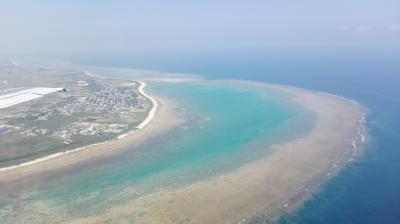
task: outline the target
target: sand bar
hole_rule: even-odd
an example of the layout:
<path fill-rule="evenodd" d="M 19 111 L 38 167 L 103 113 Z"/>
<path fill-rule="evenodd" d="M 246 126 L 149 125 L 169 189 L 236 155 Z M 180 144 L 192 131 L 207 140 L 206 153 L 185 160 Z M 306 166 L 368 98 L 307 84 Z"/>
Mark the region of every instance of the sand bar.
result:
<path fill-rule="evenodd" d="M 317 119 L 312 130 L 302 137 L 286 143 L 273 146 L 275 150 L 271 155 L 248 164 L 234 172 L 170 191 L 166 190 L 141 197 L 127 204 L 110 208 L 108 212 L 92 217 L 76 220 L 76 223 L 103 223 L 110 219 L 114 222 L 128 223 L 133 220 L 137 223 L 246 223 L 256 220 L 274 220 L 285 212 L 290 212 L 300 207 L 304 201 L 311 197 L 311 193 L 317 191 L 321 182 L 327 180 L 361 152 L 361 147 L 366 135 L 364 126 L 365 116 L 365 110 L 356 103 L 334 95 L 283 86 L 254 83 L 245 83 L 258 87 L 287 92 L 294 96 L 293 103 L 306 108 L 317 115 Z"/>
<path fill-rule="evenodd" d="M 285 92 L 293 95 L 292 102 L 313 112 L 317 117 L 312 130 L 301 137 L 285 143 L 273 146 L 275 152 L 265 157 L 247 164 L 235 171 L 224 175 L 202 181 L 173 190 L 162 190 L 138 198 L 125 204 L 112 206 L 109 210 L 101 214 L 76 220 L 75 223 L 105 223 L 111 220 L 117 223 L 186 223 L 246 223 L 262 219 L 274 220 L 284 212 L 290 212 L 300 207 L 305 200 L 310 199 L 311 193 L 318 190 L 319 184 L 336 174 L 339 170 L 362 152 L 361 148 L 363 143 L 367 141 L 364 125 L 365 119 L 365 111 L 356 103 L 337 96 L 290 87 L 257 83 L 230 81 L 236 84 Z M 65 167 L 83 161 L 113 153 L 125 145 L 138 145 L 149 136 L 168 131 L 168 128 L 181 124 L 178 118 L 174 119 L 174 111 L 169 108 L 172 104 L 162 98 L 156 97 L 160 104 L 160 109 L 152 122 L 135 135 L 95 147 L 98 150 L 85 150 L 6 172 L 0 173 L 0 182 L 7 183 L 28 174 L 45 172 L 56 167 Z M 46 216 L 47 221 L 60 220 L 60 214 Z M 127 190 L 120 193 L 131 192 Z"/>

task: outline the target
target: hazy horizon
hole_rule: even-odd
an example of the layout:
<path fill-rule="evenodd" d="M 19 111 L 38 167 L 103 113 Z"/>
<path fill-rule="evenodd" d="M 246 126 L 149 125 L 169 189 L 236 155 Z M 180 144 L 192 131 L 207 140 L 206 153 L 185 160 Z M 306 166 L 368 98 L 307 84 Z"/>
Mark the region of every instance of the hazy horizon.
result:
<path fill-rule="evenodd" d="M 2 0 L 0 6 L 0 224 L 31 223 L 201 223 L 352 224 L 400 223 L 400 115 L 400 0 L 273 1 L 269 0 L 170 1 L 88 0 Z"/>
<path fill-rule="evenodd" d="M 44 56 L 55 55 L 59 56 L 115 54 L 146 55 L 191 54 L 202 54 L 223 52 L 238 53 L 248 52 L 305 51 L 333 50 L 399 52 L 400 40 L 400 2 L 392 0 L 369 2 L 359 0 L 326 2 L 314 1 L 291 2 L 257 1 L 211 1 L 191 2 L 174 0 L 167 3 L 159 1 L 73 1 L 33 1 L 23 0 L 9 1 L 2 1 L 0 9 L 0 25 L 2 32 L 0 39 L 1 56 Z"/>

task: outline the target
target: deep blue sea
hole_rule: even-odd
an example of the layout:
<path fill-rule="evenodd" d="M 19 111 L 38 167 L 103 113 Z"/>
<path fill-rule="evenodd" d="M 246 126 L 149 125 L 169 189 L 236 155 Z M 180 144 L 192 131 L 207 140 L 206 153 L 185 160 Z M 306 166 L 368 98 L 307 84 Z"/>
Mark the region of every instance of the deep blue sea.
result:
<path fill-rule="evenodd" d="M 103 57 L 88 57 L 72 60 L 76 63 L 88 65 L 139 68 L 170 72 L 199 74 L 211 79 L 235 78 L 285 84 L 337 94 L 357 100 L 370 110 L 368 121 L 370 140 L 362 157 L 342 170 L 338 175 L 325 184 L 320 191 L 296 213 L 284 216 L 279 222 L 283 224 L 290 223 L 325 223 L 329 224 L 346 223 L 400 223 L 400 53 L 390 53 L 366 51 L 348 52 L 330 52 L 263 53 L 219 54 L 189 54 L 135 57 L 128 55 L 114 55 Z"/>

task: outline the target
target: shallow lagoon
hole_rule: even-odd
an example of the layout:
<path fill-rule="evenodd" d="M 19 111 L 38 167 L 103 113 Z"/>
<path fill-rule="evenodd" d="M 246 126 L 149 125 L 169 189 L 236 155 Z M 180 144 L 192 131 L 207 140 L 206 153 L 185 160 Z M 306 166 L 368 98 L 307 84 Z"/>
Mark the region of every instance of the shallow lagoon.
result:
<path fill-rule="evenodd" d="M 274 143 L 287 140 L 299 136 L 312 126 L 312 114 L 290 104 L 290 96 L 277 92 L 237 85 L 223 85 L 219 83 L 209 83 L 199 82 L 178 84 L 167 83 L 151 83 L 148 90 L 151 94 L 167 96 L 176 100 L 180 106 L 177 113 L 186 120 L 185 124 L 163 135 L 151 138 L 137 149 L 125 152 L 106 159 L 63 171 L 59 171 L 51 177 L 33 177 L 24 184 L 14 196 L 2 200 L 7 202 L 3 206 L 1 215 L 7 222 L 24 221 L 27 210 L 40 220 L 45 217 L 47 212 L 54 215 L 58 214 L 63 221 L 62 214 L 68 218 L 83 216 L 100 212 L 104 209 L 108 209 L 114 204 L 119 204 L 158 190 L 177 187 L 233 171 L 248 162 L 267 155 L 270 151 L 269 146 Z M 23 203 L 22 207 L 11 212 L 12 208 L 17 203 Z M 9 218 L 8 213 L 13 213 L 14 218 Z M 35 187 L 31 187 L 29 182 L 35 183 Z"/>

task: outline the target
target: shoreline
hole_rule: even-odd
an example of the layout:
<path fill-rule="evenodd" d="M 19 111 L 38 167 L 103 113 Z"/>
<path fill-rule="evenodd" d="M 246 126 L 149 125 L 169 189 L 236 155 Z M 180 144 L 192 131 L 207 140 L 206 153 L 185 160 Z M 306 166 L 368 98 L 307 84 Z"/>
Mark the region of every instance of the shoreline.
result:
<path fill-rule="evenodd" d="M 125 204 L 116 204 L 103 213 L 76 220 L 68 220 L 74 223 L 101 223 L 111 219 L 117 221 L 121 218 L 142 214 L 137 223 L 174 223 L 190 219 L 192 223 L 247 223 L 264 218 L 268 220 L 275 220 L 283 214 L 290 213 L 301 207 L 303 203 L 319 190 L 320 184 L 329 179 L 347 164 L 362 153 L 362 145 L 369 139 L 364 126 L 366 114 L 361 105 L 353 101 L 340 96 L 288 86 L 236 80 L 235 82 L 251 87 L 264 88 L 290 94 L 294 97 L 287 102 L 306 108 L 318 115 L 314 126 L 302 137 L 274 145 L 272 154 L 250 162 L 235 171 L 191 184 L 175 189 L 163 189 L 130 201 Z M 25 175 L 45 173 L 49 170 L 68 167 L 77 162 L 92 160 L 120 150 L 116 149 L 126 141 L 134 142 L 140 148 L 140 142 L 153 135 L 155 130 L 160 128 L 157 122 L 131 138 L 124 138 L 120 141 L 115 139 L 107 142 L 96 150 L 81 150 L 80 153 L 71 154 L 21 169 L 0 173 L 0 182 L 6 183 L 10 182 L 10 188 L 14 179 L 22 179 Z M 163 119 L 168 123 L 172 116 L 159 111 L 159 116 L 154 116 L 155 120 Z M 171 105 L 160 100 L 161 105 L 160 109 Z"/>
<path fill-rule="evenodd" d="M 117 136 L 117 139 L 122 139 L 130 135 L 135 133 L 137 131 L 142 129 L 150 123 L 153 119 L 157 111 L 158 107 L 158 102 L 152 97 L 145 92 L 144 89 L 146 85 L 146 83 L 142 81 L 137 81 L 140 85 L 138 88 L 139 93 L 148 99 L 149 99 L 152 105 L 152 106 L 146 117 L 141 123 L 136 126 L 135 130 L 127 131 L 129 132 Z"/>
<path fill-rule="evenodd" d="M 295 97 L 290 101 L 317 114 L 317 119 L 311 131 L 303 137 L 279 144 L 273 145 L 273 153 L 243 166 L 237 170 L 230 173 L 197 182 L 180 188 L 155 192 L 149 195 L 145 195 L 126 204 L 111 207 L 106 213 L 80 219 L 73 223 L 101 223 L 111 219 L 116 221 L 135 214 L 142 214 L 137 223 L 174 223 L 181 221 L 189 220 L 193 223 L 250 223 L 254 221 L 266 220 L 273 221 L 278 219 L 281 215 L 292 212 L 301 207 L 305 201 L 310 199 L 313 193 L 318 192 L 321 184 L 332 177 L 356 157 L 361 154 L 363 145 L 368 139 L 365 127 L 365 120 L 366 112 L 360 105 L 348 99 L 330 94 L 293 87 L 260 83 L 251 83 L 259 87 L 286 92 Z"/>
<path fill-rule="evenodd" d="M 135 81 L 140 84 L 138 88 L 139 93 L 148 99 L 152 103 L 151 108 L 146 117 L 140 124 L 136 126 L 136 130 L 132 130 L 120 135 L 113 139 L 106 141 L 92 144 L 65 151 L 55 153 L 35 159 L 29 161 L 14 165 L 3 167 L 0 168 L 0 173 L 6 172 L 12 170 L 36 164 L 66 155 L 79 152 L 85 150 L 98 146 L 110 143 L 111 142 L 122 139 L 131 135 L 142 129 L 148 125 L 154 118 L 158 108 L 158 102 L 154 98 L 147 94 L 144 90 L 146 83 L 142 81 Z"/>

